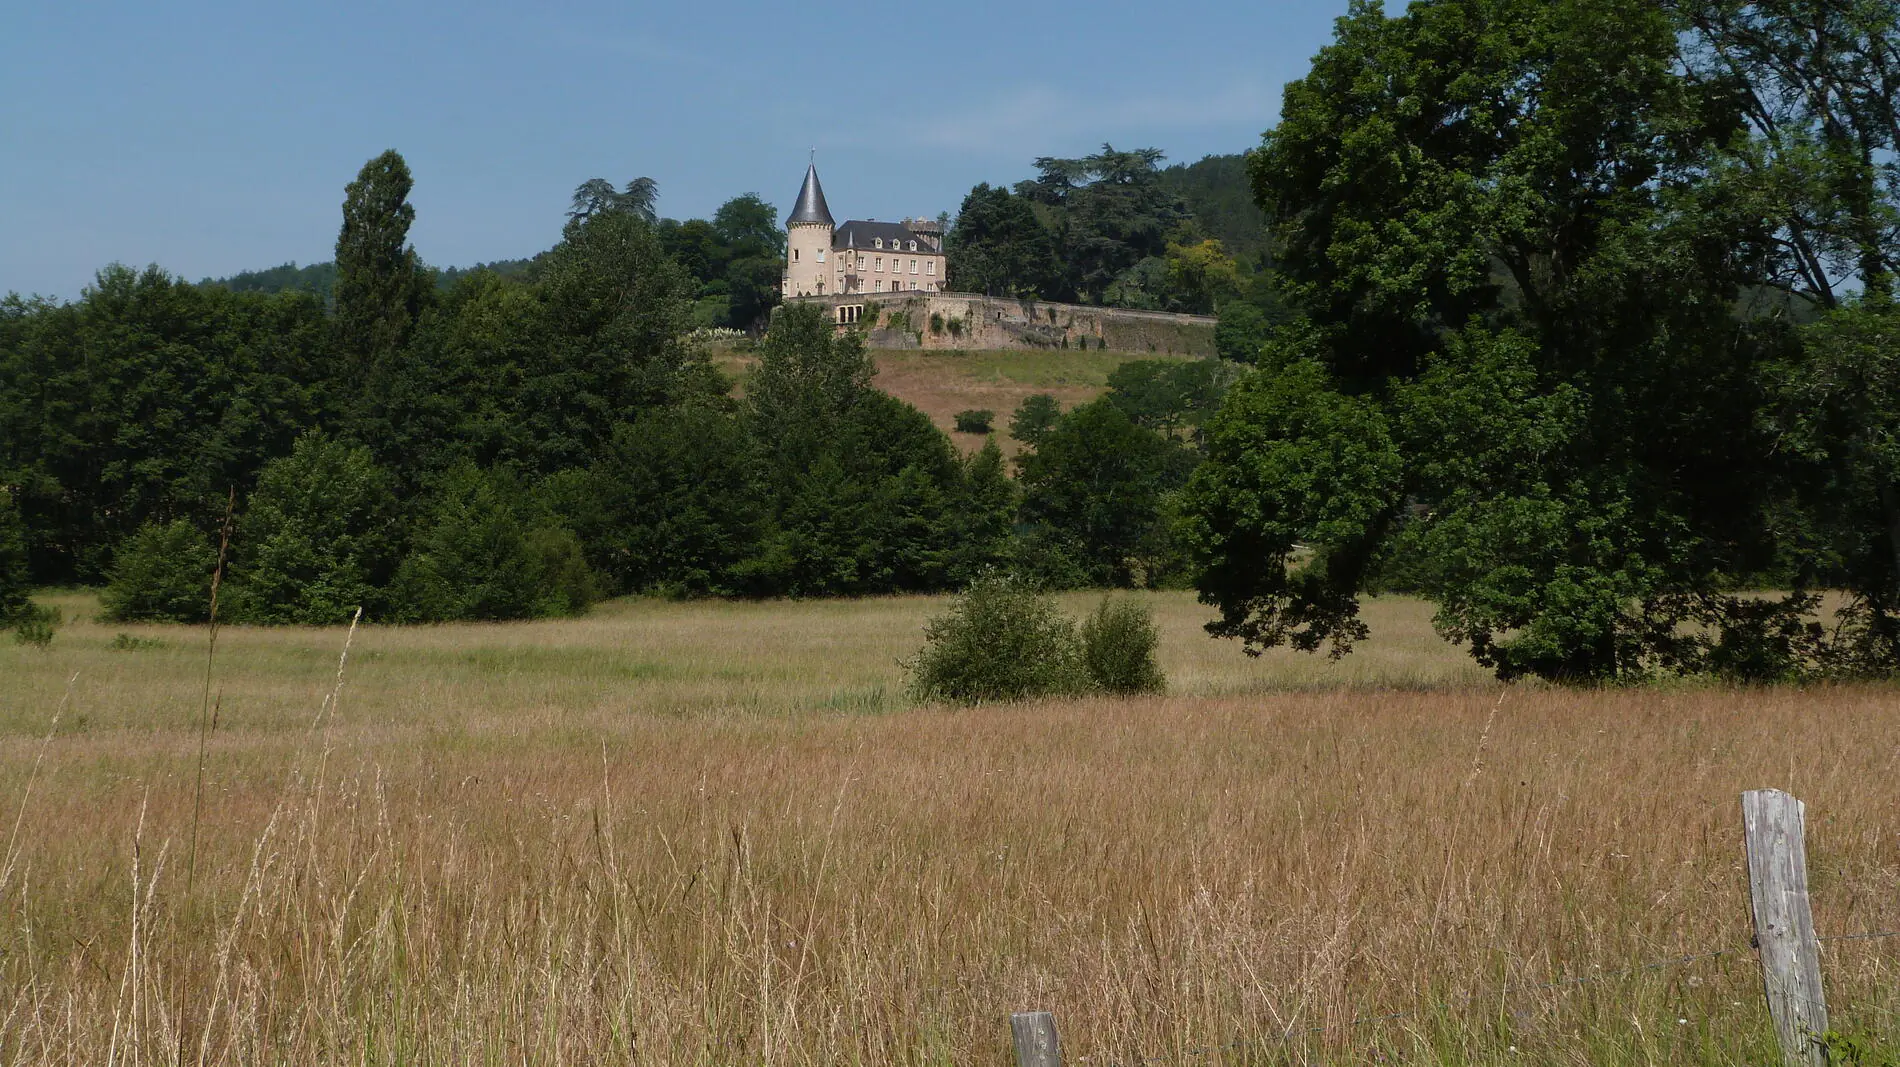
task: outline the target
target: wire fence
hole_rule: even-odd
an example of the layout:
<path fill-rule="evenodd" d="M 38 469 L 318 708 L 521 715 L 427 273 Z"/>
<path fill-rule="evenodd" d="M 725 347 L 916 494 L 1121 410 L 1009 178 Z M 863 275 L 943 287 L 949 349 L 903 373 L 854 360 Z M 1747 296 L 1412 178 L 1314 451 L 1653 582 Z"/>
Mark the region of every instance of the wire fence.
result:
<path fill-rule="evenodd" d="M 1081 1058 L 1077 1060 L 1105 1067 L 1145 1067 L 1150 1064 L 1177 1062 L 1183 1059 L 1202 1059 L 1221 1053 L 1285 1045 L 1297 1039 L 1416 1017 L 1431 1009 L 1462 1006 L 1484 999 L 1503 999 L 1523 994 L 1617 982 L 1648 973 L 1693 965 L 1726 956 L 1753 954 L 1757 946 L 1752 940 L 1749 944 L 1669 957 L 1602 974 L 1573 976 L 1535 983 L 1499 986 L 1444 1000 L 1420 1000 L 1412 1007 L 1404 1010 L 1359 1016 L 1342 1023 L 1313 1026 L 1295 1026 L 1273 1035 L 1191 1047 L 1167 1055 L 1128 1059 Z M 1900 937 L 1900 929 L 1816 937 L 1819 943 L 1869 941 Z"/>

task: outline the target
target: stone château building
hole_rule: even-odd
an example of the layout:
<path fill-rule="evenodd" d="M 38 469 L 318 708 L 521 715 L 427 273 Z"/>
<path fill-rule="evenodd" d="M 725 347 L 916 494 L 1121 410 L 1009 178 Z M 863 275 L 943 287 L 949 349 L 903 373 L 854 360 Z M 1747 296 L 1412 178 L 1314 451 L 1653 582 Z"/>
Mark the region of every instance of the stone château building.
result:
<path fill-rule="evenodd" d="M 788 224 L 787 255 L 781 290 L 785 298 L 895 292 L 937 293 L 944 290 L 946 265 L 941 224 L 934 220 L 906 219 L 899 224 L 856 219 L 835 225 L 813 164 L 809 167 Z"/>

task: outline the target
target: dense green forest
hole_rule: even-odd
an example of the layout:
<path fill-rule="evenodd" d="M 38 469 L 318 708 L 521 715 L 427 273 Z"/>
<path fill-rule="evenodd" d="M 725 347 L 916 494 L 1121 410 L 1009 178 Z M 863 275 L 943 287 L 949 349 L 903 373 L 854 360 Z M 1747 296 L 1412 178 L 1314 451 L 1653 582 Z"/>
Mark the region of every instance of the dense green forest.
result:
<path fill-rule="evenodd" d="M 1267 216 L 1254 199 L 1245 154 L 1208 155 L 1193 164 L 1177 164 L 1161 169 L 1159 176 L 1163 188 L 1180 197 L 1203 235 L 1221 242 L 1224 251 L 1248 268 L 1260 267 L 1269 248 Z"/>
<path fill-rule="evenodd" d="M 1099 153 L 1078 159 L 1036 158 L 1037 177 L 1008 186 L 978 184 L 964 200 L 946 239 L 950 288 L 963 291 L 1219 316 L 1216 345 L 1222 358 L 1250 363 L 1273 329 L 1286 322 L 1291 314 L 1281 275 L 1274 269 L 1273 230 L 1250 182 L 1247 154 L 1210 155 L 1195 163 L 1162 167 L 1163 153 L 1151 148 L 1122 151 L 1105 144 Z"/>
<path fill-rule="evenodd" d="M 371 160 L 347 190 L 334 264 L 203 285 L 113 266 L 74 303 L 7 297 L 0 309 L 0 614 L 22 618 L 32 583 L 107 582 L 109 609 L 127 618 L 203 615 L 214 570 L 228 574 L 222 611 L 257 622 L 335 622 L 360 606 L 379 619 L 503 618 L 577 611 L 599 594 L 806 596 L 956 588 L 993 569 L 1052 586 L 1196 584 L 1220 617 L 1209 629 L 1246 645 L 1347 653 L 1365 634 L 1358 597 L 1371 590 L 1411 590 L 1435 603 L 1437 629 L 1500 675 L 1596 683 L 1671 673 L 1749 679 L 1889 674 L 1900 668 L 1900 74 L 1900 9 L 1770 0 L 1416 0 L 1399 15 L 1356 2 L 1253 152 L 1167 168 L 1153 148 L 1034 160 L 1035 178 L 971 190 L 947 235 L 954 288 L 1219 314 L 1220 361 L 1124 365 L 1101 400 L 1064 412 L 1038 397 L 1008 420 L 1024 449 L 1011 471 L 994 445 L 966 459 L 916 410 L 874 389 L 863 341 L 804 306 L 773 310 L 784 245 L 773 206 L 742 195 L 705 220 L 659 219 L 651 180 L 583 182 L 556 244 L 517 268 L 434 272 L 408 244 L 410 175 L 395 152 Z M 691 340 L 695 325 L 751 330 L 760 363 L 741 400 Z"/>
<path fill-rule="evenodd" d="M 1123 307 L 1209 314 L 1248 291 L 1266 246 L 1264 217 L 1252 201 L 1241 156 L 1210 157 L 1190 166 L 1160 167 L 1164 153 L 1152 148 L 1124 151 L 1105 144 L 1099 154 L 1073 159 L 1042 157 L 1033 161 L 1038 175 L 1009 187 L 978 184 L 965 199 L 946 238 L 950 287 L 956 290 Z"/>

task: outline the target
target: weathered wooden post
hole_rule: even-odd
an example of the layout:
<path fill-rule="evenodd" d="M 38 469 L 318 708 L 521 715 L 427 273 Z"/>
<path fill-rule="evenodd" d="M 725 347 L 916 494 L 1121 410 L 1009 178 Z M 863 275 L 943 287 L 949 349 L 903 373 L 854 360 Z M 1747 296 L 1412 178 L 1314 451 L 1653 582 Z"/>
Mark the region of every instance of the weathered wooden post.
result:
<path fill-rule="evenodd" d="M 1818 1039 L 1829 1028 L 1820 972 L 1819 949 L 1811 915 L 1804 844 L 1804 804 L 1787 793 L 1773 789 L 1748 791 L 1742 795 L 1745 841 L 1755 935 L 1768 1007 L 1777 1031 L 1786 1067 L 1823 1067 L 1824 1057 Z"/>
<path fill-rule="evenodd" d="M 1018 1067 L 1061 1067 L 1062 1060 L 1053 1013 L 1043 1011 L 1013 1013 L 1010 1020 Z"/>

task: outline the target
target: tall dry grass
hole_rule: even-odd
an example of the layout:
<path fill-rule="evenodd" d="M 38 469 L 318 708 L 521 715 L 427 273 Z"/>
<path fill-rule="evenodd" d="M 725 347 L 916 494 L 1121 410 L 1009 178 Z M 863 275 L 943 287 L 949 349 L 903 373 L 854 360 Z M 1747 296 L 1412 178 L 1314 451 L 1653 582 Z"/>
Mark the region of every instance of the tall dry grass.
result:
<path fill-rule="evenodd" d="M 79 597 L 52 651 L 0 650 L 0 815 L 20 824 L 0 871 L 0 1063 L 560 1062 L 969 1064 L 1006 1062 L 1009 1011 L 1054 1010 L 1073 1062 L 1763 1063 L 1771 1048 L 1751 953 L 1736 804 L 1741 789 L 1777 785 L 1806 799 L 1817 924 L 1825 935 L 1900 928 L 1895 689 L 1573 691 L 1485 685 L 1423 629 L 1423 609 L 1403 600 L 1374 604 L 1376 641 L 1356 662 L 1251 661 L 1194 633 L 1201 612 L 1184 596 L 1158 596 L 1171 696 L 956 710 L 902 707 L 899 667 L 937 601 L 753 605 L 614 604 L 592 620 L 486 627 L 361 630 L 337 689 L 343 631 L 222 631 L 191 891 L 179 866 L 192 821 L 204 648 L 187 629 L 123 628 L 165 646 L 116 652 Z M 1837 1024 L 1893 1038 L 1898 939 L 1829 942 L 1824 966 Z M 1633 966 L 1720 949 L 1727 954 L 1625 974 Z"/>

